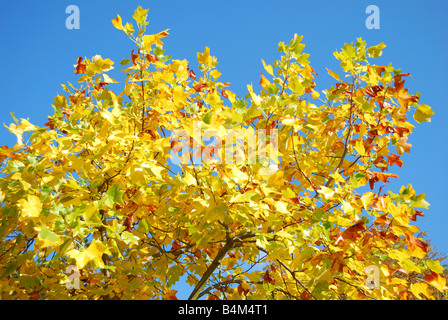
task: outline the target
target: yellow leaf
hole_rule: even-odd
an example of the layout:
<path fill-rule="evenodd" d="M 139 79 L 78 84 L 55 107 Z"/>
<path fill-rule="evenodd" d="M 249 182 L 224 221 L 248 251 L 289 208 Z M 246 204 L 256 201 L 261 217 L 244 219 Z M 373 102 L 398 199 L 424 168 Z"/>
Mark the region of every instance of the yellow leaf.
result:
<path fill-rule="evenodd" d="M 113 65 L 114 63 L 113 61 L 108 58 L 104 59 L 99 55 L 95 55 L 92 59 L 92 63 L 88 63 L 87 70 L 94 73 L 95 74 L 108 71 L 114 69 Z"/>
<path fill-rule="evenodd" d="M 294 118 L 286 118 L 282 120 L 281 120 L 284 125 L 291 126 L 299 122 L 299 120 Z"/>
<path fill-rule="evenodd" d="M 117 14 L 117 17 L 115 19 L 111 19 L 112 23 L 114 26 L 116 28 L 120 30 L 125 31 L 124 26 L 123 28 L 122 20 L 120 16 L 120 15 Z"/>
<path fill-rule="evenodd" d="M 288 214 L 289 212 L 287 208 L 287 204 L 286 203 L 281 201 L 277 201 L 276 203 L 275 201 L 275 206 L 276 210 L 280 213 Z"/>
<path fill-rule="evenodd" d="M 265 78 L 263 74 L 261 74 L 260 85 L 264 88 L 262 89 L 266 89 L 270 86 L 270 82 Z"/>
<path fill-rule="evenodd" d="M 274 68 L 270 65 L 266 65 L 265 61 L 262 59 L 261 58 L 264 67 L 267 72 L 272 76 L 274 76 L 273 69 Z"/>
<path fill-rule="evenodd" d="M 22 199 L 18 200 L 18 203 L 22 213 L 25 217 L 35 218 L 39 217 L 40 214 L 42 210 L 42 204 L 39 197 L 32 195 L 28 195 L 27 199 Z"/>
<path fill-rule="evenodd" d="M 362 139 L 358 140 L 357 140 L 354 147 L 357 152 L 362 156 L 366 155 L 365 154 L 365 150 Z"/>
<path fill-rule="evenodd" d="M 277 232 L 276 231 L 276 235 L 290 240 L 295 240 L 295 238 L 290 234 L 282 230 L 281 230 Z"/>
<path fill-rule="evenodd" d="M 422 300 L 422 297 L 419 295 L 422 294 L 427 297 L 427 298 L 432 299 L 432 295 L 429 291 L 428 289 L 428 285 L 425 283 L 419 282 L 415 282 L 417 283 L 412 283 L 410 287 L 410 291 L 419 299 Z"/>
<path fill-rule="evenodd" d="M 167 169 L 163 168 L 165 167 L 157 166 L 159 167 L 152 167 L 151 170 L 156 176 L 156 177 L 161 179 L 163 178 L 161 174 L 162 171 Z"/>
<path fill-rule="evenodd" d="M 17 140 L 16 147 L 24 146 L 23 141 L 23 136 L 24 132 L 30 131 L 34 131 L 38 129 L 38 127 L 33 125 L 26 120 L 25 119 L 21 119 L 21 124 L 17 125 L 13 123 L 12 122 L 8 128 L 4 123 L 4 126 L 12 133 L 16 135 Z"/>
<path fill-rule="evenodd" d="M 197 59 L 200 64 L 204 64 L 210 66 L 212 62 L 212 59 L 210 55 L 210 51 L 209 47 L 205 47 L 204 53 L 197 53 Z"/>
<path fill-rule="evenodd" d="M 338 215 L 334 216 L 330 216 L 329 218 L 329 221 L 335 223 L 340 226 L 345 228 L 349 227 L 353 225 L 353 222 L 349 219 L 342 217 Z"/>
<path fill-rule="evenodd" d="M 86 251 L 84 249 L 83 251 L 79 251 L 75 249 L 68 251 L 67 254 L 70 258 L 71 258 L 76 260 L 76 264 L 79 269 L 81 269 L 89 262 L 90 258 Z"/>
<path fill-rule="evenodd" d="M 183 106 L 186 104 L 186 100 L 188 97 L 188 93 L 185 92 L 182 86 L 176 86 L 173 91 L 173 100 L 176 106 Z"/>
<path fill-rule="evenodd" d="M 163 46 L 163 41 L 162 43 L 161 38 L 169 36 L 168 29 L 157 34 L 151 35 L 145 35 L 142 37 L 143 43 L 145 47 L 148 52 L 150 51 L 152 45 L 155 44 L 159 46 Z"/>
<path fill-rule="evenodd" d="M 132 17 L 134 18 L 137 23 L 137 24 L 144 25 L 145 25 L 147 16 L 149 9 L 144 9 L 140 6 L 138 6 L 138 7 L 135 11 Z"/>
<path fill-rule="evenodd" d="M 316 191 L 324 195 L 326 199 L 330 199 L 333 198 L 334 194 L 335 193 L 333 189 L 323 186 L 320 187 L 322 188 Z"/>
<path fill-rule="evenodd" d="M 146 181 L 144 173 L 142 168 L 139 167 L 134 165 L 135 166 L 133 166 L 129 168 L 127 173 L 129 176 L 132 183 L 135 183 L 146 184 Z"/>
<path fill-rule="evenodd" d="M 368 208 L 372 203 L 375 196 L 376 195 L 372 192 L 368 192 L 362 195 L 361 200 L 365 210 L 368 211 Z"/>
<path fill-rule="evenodd" d="M 94 203 L 89 203 L 85 209 L 83 210 L 83 214 L 85 221 L 87 225 L 101 225 L 102 223 L 99 215 L 99 211 L 97 207 L 96 207 Z"/>
<path fill-rule="evenodd" d="M 190 173 L 186 173 L 184 177 L 183 176 L 182 181 L 188 185 L 188 186 L 193 185 L 197 185 L 197 181 L 196 180 Z"/>
<path fill-rule="evenodd" d="M 95 240 L 92 240 L 92 241 L 87 250 L 86 251 L 89 257 L 89 259 L 95 261 L 98 266 L 98 267 L 103 268 L 104 264 L 102 260 L 102 256 L 106 250 L 107 247 L 102 243 Z"/>
<path fill-rule="evenodd" d="M 349 202 L 343 201 L 342 202 L 342 210 L 345 211 L 343 212 L 347 214 L 351 214 L 353 213 L 355 209 L 353 208 Z"/>
<path fill-rule="evenodd" d="M 330 75 L 335 79 L 340 82 L 341 82 L 340 76 L 336 73 L 332 71 L 327 68 L 328 74 Z"/>
<path fill-rule="evenodd" d="M 332 177 L 336 183 L 345 183 L 345 179 L 337 172 L 334 173 L 329 175 L 331 176 L 329 177 Z"/>
<path fill-rule="evenodd" d="M 102 82 L 109 83 L 118 83 L 118 81 L 116 81 L 108 76 L 107 74 L 103 74 L 104 81 Z"/>
<path fill-rule="evenodd" d="M 210 73 L 210 74 L 215 80 L 219 78 L 221 74 L 222 73 L 218 72 L 215 68 L 215 70 L 212 70 Z"/>

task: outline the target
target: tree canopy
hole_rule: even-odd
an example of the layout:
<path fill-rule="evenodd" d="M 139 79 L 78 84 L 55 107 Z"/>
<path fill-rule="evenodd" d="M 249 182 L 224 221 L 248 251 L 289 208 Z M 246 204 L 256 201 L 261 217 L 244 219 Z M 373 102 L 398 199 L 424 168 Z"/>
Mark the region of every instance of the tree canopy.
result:
<path fill-rule="evenodd" d="M 148 10 L 138 7 L 131 22 L 124 23 L 118 14 L 111 24 L 126 34 L 136 47 L 121 62 L 123 77 L 117 81 L 107 73 L 117 65 L 109 59 L 98 56 L 77 58 L 74 72 L 79 76 L 77 84 L 63 85 L 65 94 L 54 97 L 53 114 L 42 128 L 25 119 L 15 120 L 6 128 L 17 137 L 16 146 L 0 148 L 0 299 L 177 299 L 173 286 L 182 280 L 191 286 L 191 299 L 429 299 L 446 297 L 447 286 L 439 260 L 428 258 L 429 244 L 418 236 L 419 229 L 413 222 L 424 217 L 423 209 L 429 209 L 423 193 L 417 193 L 410 184 L 394 192 L 385 185 L 399 176 L 390 171 L 405 164 L 400 157 L 412 150 L 408 138 L 414 127 L 407 119 L 411 116 L 417 123 L 429 122 L 434 112 L 404 86 L 407 74 L 391 65 L 374 65 L 373 60 L 382 55 L 383 43 L 369 47 L 360 37 L 333 54 L 342 67 L 339 72 L 327 70 L 335 84 L 319 93 L 316 89 L 316 73 L 310 64 L 300 36 L 295 35 L 289 43 L 278 43 L 279 59 L 270 63 L 263 61 L 258 90 L 251 84 L 244 98 L 230 91 L 230 83 L 221 82 L 216 59 L 208 48 L 197 54 L 198 70 L 191 69 L 188 61 L 173 59 L 165 53 L 163 41 L 169 30 L 147 35 Z M 74 275 L 79 276 L 79 286 L 68 286 Z"/>

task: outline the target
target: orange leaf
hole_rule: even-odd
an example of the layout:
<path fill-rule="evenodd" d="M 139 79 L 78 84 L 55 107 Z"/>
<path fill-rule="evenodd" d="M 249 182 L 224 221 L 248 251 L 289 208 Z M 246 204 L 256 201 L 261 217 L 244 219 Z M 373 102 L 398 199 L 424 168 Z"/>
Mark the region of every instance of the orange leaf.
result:
<path fill-rule="evenodd" d="M 417 238 L 412 236 L 410 236 L 407 234 L 406 233 L 406 238 L 410 246 L 417 246 L 423 250 L 426 254 L 428 251 L 428 243 Z"/>
<path fill-rule="evenodd" d="M 76 68 L 74 72 L 76 74 L 82 74 L 82 73 L 86 74 L 86 65 L 82 63 L 83 58 L 82 57 L 78 57 L 77 60 L 77 64 Z"/>
<path fill-rule="evenodd" d="M 173 289 L 169 289 L 165 291 L 165 299 L 168 300 L 179 300 L 176 296 L 177 292 L 178 291 Z"/>
<path fill-rule="evenodd" d="M 404 163 L 400 158 L 400 157 L 394 154 L 391 154 L 388 158 L 388 162 L 391 167 L 394 164 L 398 165 L 400 168 Z"/>

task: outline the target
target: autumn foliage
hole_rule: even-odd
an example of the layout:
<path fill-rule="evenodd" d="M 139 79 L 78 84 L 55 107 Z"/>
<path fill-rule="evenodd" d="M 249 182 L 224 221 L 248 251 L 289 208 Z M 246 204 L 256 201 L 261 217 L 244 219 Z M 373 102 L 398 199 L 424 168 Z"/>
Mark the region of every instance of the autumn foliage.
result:
<path fill-rule="evenodd" d="M 77 57 L 74 72 L 79 77 L 78 85 L 63 85 L 66 94 L 54 97 L 53 114 L 42 128 L 22 118 L 6 128 L 18 138 L 15 147 L 0 147 L 0 299 L 177 299 L 175 284 L 183 280 L 191 286 L 191 299 L 427 299 L 446 296 L 447 284 L 439 261 L 427 259 L 428 244 L 418 236 L 419 228 L 414 224 L 424 217 L 423 209 L 429 208 L 424 196 L 409 185 L 395 191 L 387 190 L 387 183 L 399 177 L 393 171 L 404 165 L 401 156 L 412 151 L 408 138 L 415 126 L 407 120 L 410 116 L 418 123 L 430 121 L 433 111 L 403 85 L 409 76 L 391 65 L 376 65 L 371 62 L 381 55 L 384 44 L 368 47 L 361 38 L 333 54 L 343 68 L 339 73 L 327 70 L 335 85 L 318 93 L 314 69 L 309 63 L 301 37 L 296 35 L 289 43 L 279 42 L 280 58 L 269 64 L 263 61 L 258 90 L 249 84 L 247 97 L 240 97 L 231 91 L 229 83 L 221 82 L 216 60 L 208 48 L 197 54 L 198 70 L 193 70 L 187 60 L 175 60 L 164 54 L 163 39 L 169 35 L 167 30 L 154 34 L 146 34 L 148 11 L 138 7 L 133 16 L 135 23 L 124 23 L 119 15 L 112 20 L 113 26 L 126 34 L 136 45 L 121 62 L 123 79 L 114 80 L 109 72 L 116 67 L 114 62 L 98 55 L 91 58 Z M 266 133 L 261 143 L 266 161 L 222 161 L 224 155 L 217 141 L 226 146 L 227 129 Z M 80 288 L 67 289 L 67 266 L 76 266 L 79 271 Z M 215 130 L 213 142 L 193 133 L 199 123 L 202 130 Z M 378 286 L 373 286 L 367 270 L 371 265 L 378 269 Z M 190 161 L 173 162 L 187 148 Z M 246 145 L 242 150 L 247 155 L 254 151 Z M 174 137 L 173 133 L 180 129 L 185 135 Z"/>

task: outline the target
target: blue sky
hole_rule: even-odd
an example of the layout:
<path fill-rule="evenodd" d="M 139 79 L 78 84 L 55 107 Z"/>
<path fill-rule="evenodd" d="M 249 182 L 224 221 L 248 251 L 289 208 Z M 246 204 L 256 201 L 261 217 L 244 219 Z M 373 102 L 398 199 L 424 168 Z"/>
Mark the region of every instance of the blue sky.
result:
<path fill-rule="evenodd" d="M 241 95 L 246 95 L 246 84 L 259 82 L 259 73 L 264 71 L 261 62 L 262 58 L 269 63 L 278 58 L 277 44 L 281 41 L 288 43 L 295 33 L 304 36 L 305 52 L 311 54 L 309 59 L 318 76 L 316 89 L 320 91 L 331 85 L 331 77 L 326 74 L 326 67 L 334 71 L 341 71 L 332 53 L 361 36 L 369 46 L 384 42 L 387 46 L 377 64 L 391 63 L 402 71 L 411 73 L 413 77 L 405 79 L 411 93 L 420 92 L 421 102 L 430 105 L 435 112 L 432 122 L 418 125 L 408 140 L 413 146 L 410 153 L 403 156 L 404 167 L 393 166 L 391 172 L 399 175 L 390 186 L 395 193 L 404 185 L 412 184 L 417 193 L 424 193 L 431 206 L 417 222 L 417 226 L 429 233 L 431 242 L 443 252 L 448 252 L 448 210 L 445 204 L 448 192 L 447 151 L 445 147 L 445 122 L 448 116 L 445 100 L 448 85 L 447 80 L 448 21 L 445 16 L 448 9 L 448 1 L 381 0 L 251 1 L 133 1 L 98 0 L 92 1 L 24 1 L 4 2 L 0 14 L 0 40 L 3 48 L 0 52 L 0 120 L 8 125 L 12 120 L 10 112 L 14 111 L 17 118 L 29 118 L 34 125 L 43 126 L 52 111 L 53 96 L 63 93 L 61 84 L 69 82 L 76 83 L 73 66 L 78 56 L 91 57 L 97 54 L 115 61 L 117 80 L 120 60 L 129 56 L 134 44 L 122 33 L 112 26 L 111 19 L 120 14 L 124 21 L 131 21 L 132 13 L 138 5 L 149 9 L 149 31 L 154 33 L 170 28 L 170 35 L 165 42 L 166 54 L 195 63 L 197 52 L 209 46 L 212 54 L 218 58 L 218 70 L 223 73 L 221 79 L 232 83 L 230 89 Z M 372 4 L 380 8 L 380 30 L 370 30 L 365 27 L 366 7 Z M 64 24 L 68 16 L 64 11 L 68 5 L 77 5 L 80 10 L 80 30 L 68 30 Z M 14 145 L 16 137 L 0 126 L 0 145 Z"/>

